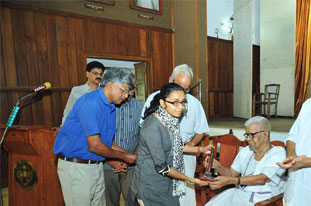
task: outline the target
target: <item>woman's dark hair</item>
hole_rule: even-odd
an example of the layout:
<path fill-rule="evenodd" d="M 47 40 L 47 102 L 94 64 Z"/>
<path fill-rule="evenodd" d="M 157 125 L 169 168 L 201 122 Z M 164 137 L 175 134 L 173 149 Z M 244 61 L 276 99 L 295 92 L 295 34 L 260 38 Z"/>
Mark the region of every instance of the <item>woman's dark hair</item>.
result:
<path fill-rule="evenodd" d="M 179 85 L 175 83 L 167 83 L 161 87 L 160 93 L 156 94 L 150 104 L 150 105 L 145 111 L 143 119 L 147 118 L 150 114 L 154 113 L 158 108 L 160 104 L 160 99 L 164 100 L 174 91 L 183 91 L 185 94 L 184 88 Z"/>

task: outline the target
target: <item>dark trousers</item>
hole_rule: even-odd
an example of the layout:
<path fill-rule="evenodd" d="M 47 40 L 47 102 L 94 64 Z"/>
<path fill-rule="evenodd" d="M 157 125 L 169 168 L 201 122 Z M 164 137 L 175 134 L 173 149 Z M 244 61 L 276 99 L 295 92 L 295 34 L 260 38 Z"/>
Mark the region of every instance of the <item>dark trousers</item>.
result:
<path fill-rule="evenodd" d="M 124 199 L 126 199 L 129 189 L 134 172 L 134 168 L 130 168 L 127 173 L 122 173 L 124 172 L 119 173 L 115 173 L 112 171 L 106 170 L 104 171 L 105 183 L 105 188 L 106 202 L 107 206 L 119 206 L 120 204 L 120 194 L 122 193 Z"/>

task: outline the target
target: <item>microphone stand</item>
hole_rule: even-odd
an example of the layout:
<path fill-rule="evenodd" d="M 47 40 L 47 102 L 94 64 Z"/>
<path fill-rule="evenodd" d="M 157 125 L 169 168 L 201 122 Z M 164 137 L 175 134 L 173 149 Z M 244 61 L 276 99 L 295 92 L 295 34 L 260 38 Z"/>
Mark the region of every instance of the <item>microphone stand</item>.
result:
<path fill-rule="evenodd" d="M 32 96 L 38 94 L 38 92 L 35 92 L 28 94 L 23 97 L 19 99 L 13 108 L 13 109 L 10 115 L 1 139 L 0 142 L 0 186 L 1 190 L 0 195 L 0 206 L 3 206 L 2 188 L 2 169 L 1 165 L 2 159 L 2 144 L 5 138 L 5 136 L 7 132 L 8 128 L 11 128 L 13 124 L 18 112 L 20 109 L 19 105 L 21 101 L 22 101 L 27 98 Z"/>

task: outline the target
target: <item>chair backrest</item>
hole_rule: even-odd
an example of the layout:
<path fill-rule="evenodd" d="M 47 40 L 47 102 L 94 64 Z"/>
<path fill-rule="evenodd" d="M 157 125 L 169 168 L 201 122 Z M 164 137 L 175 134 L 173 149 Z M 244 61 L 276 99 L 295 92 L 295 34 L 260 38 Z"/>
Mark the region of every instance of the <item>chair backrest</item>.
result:
<path fill-rule="evenodd" d="M 278 101 L 279 94 L 280 88 L 280 84 L 267 84 L 266 86 L 265 84 L 265 89 L 264 94 L 265 94 L 264 96 L 265 100 L 269 100 L 269 99 L 276 102 Z"/>
<path fill-rule="evenodd" d="M 216 151 L 218 151 L 218 145 L 219 143 L 219 160 L 221 164 L 228 168 L 230 168 L 230 167 L 239 151 L 240 147 L 244 147 L 247 146 L 247 143 L 248 142 L 239 140 L 237 137 L 231 134 L 224 134 L 226 135 L 218 136 L 213 136 L 213 144 L 215 148 L 215 152 Z M 214 154 L 214 158 L 216 158 L 216 152 Z"/>

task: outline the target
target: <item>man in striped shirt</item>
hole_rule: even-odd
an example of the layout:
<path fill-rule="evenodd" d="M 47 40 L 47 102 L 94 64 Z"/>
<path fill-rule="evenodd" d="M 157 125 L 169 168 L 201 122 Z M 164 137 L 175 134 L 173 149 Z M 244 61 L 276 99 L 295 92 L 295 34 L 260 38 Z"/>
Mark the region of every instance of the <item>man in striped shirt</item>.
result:
<path fill-rule="evenodd" d="M 128 99 L 119 106 L 116 107 L 116 131 L 115 133 L 114 142 L 126 151 L 130 153 L 137 154 L 138 150 L 139 130 L 139 122 L 141 113 L 143 106 L 140 102 L 133 97 L 135 92 L 135 88 L 131 88 Z M 133 165 L 128 166 L 128 164 L 119 160 L 113 160 L 109 159 L 104 165 L 105 185 L 106 204 L 110 206 L 119 206 L 120 196 L 121 192 L 125 200 L 127 195 L 130 184 L 134 173 L 134 169 Z M 135 77 L 132 72 L 130 75 L 133 80 L 134 85 L 135 83 Z"/>

